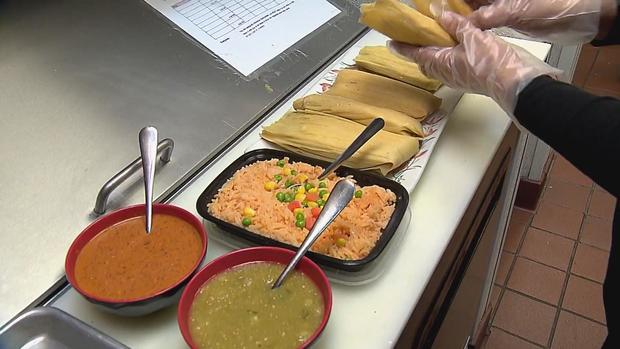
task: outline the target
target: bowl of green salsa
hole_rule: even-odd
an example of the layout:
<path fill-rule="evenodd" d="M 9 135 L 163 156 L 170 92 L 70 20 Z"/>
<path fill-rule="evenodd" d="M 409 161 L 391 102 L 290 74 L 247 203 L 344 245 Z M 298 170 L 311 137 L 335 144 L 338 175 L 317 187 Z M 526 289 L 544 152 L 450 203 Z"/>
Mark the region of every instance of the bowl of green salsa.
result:
<path fill-rule="evenodd" d="M 291 250 L 275 247 L 254 247 L 231 252 L 212 261 L 196 274 L 188 284 L 181 298 L 178 309 L 178 321 L 181 332 L 188 345 L 192 348 L 265 348 L 283 349 L 306 348 L 317 339 L 325 327 L 330 315 L 332 304 L 331 287 L 325 274 L 318 265 L 305 257 L 279 288 L 271 289 L 272 285 L 294 254 Z"/>

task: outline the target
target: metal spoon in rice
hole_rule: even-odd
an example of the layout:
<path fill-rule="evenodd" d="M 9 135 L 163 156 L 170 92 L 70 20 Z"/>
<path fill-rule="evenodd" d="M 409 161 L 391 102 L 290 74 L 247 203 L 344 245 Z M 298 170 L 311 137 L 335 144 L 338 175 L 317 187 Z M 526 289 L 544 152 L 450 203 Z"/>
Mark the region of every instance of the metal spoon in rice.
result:
<path fill-rule="evenodd" d="M 329 174 L 337 169 L 342 163 L 348 159 L 360 148 L 369 140 L 379 131 L 384 127 L 385 123 L 383 119 L 377 116 L 371 123 L 369 123 L 366 127 L 344 152 L 329 165 L 317 179 L 321 180 L 325 179 Z"/>
<path fill-rule="evenodd" d="M 280 275 L 273 285 L 272 289 L 279 288 L 287 276 L 296 266 L 311 246 L 323 232 L 348 204 L 354 196 L 355 188 L 353 181 L 346 179 L 342 179 L 337 182 L 329 196 L 315 223 L 292 259 Z"/>

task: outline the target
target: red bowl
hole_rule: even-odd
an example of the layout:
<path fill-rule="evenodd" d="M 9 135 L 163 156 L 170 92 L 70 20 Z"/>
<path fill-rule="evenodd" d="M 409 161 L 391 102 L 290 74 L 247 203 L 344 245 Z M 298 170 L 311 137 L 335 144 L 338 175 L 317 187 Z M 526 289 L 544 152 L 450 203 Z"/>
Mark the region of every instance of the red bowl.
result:
<path fill-rule="evenodd" d="M 178 282 L 154 294 L 139 298 L 117 300 L 119 299 L 110 299 L 92 294 L 82 289 L 76 281 L 75 276 L 75 264 L 78 256 L 86 244 L 106 228 L 125 220 L 136 217 L 143 216 L 145 212 L 145 205 L 141 204 L 121 209 L 103 216 L 92 223 L 81 232 L 73 242 L 68 251 L 65 262 L 65 270 L 67 278 L 74 289 L 92 303 L 106 311 L 125 316 L 138 316 L 148 314 L 177 302 L 180 297 L 184 287 L 199 267 L 206 253 L 207 243 L 207 234 L 201 221 L 191 213 L 179 207 L 165 204 L 153 204 L 153 215 L 160 214 L 172 215 L 182 219 L 196 228 L 201 238 L 202 245 L 200 258 L 195 263 L 192 269 Z"/>
<path fill-rule="evenodd" d="M 191 337 L 189 329 L 189 315 L 191 306 L 197 293 L 203 285 L 216 275 L 221 273 L 233 267 L 254 262 L 275 262 L 285 265 L 289 263 L 296 252 L 287 249 L 276 247 L 254 247 L 234 251 L 215 259 L 209 263 L 192 278 L 185 289 L 181 297 L 178 308 L 178 322 L 183 337 L 187 344 L 192 348 L 197 348 Z M 300 348 L 306 348 L 316 341 L 324 329 L 327 323 L 331 312 L 332 304 L 332 294 L 330 284 L 325 274 L 321 268 L 307 257 L 303 257 L 295 269 L 300 271 L 310 278 L 319 289 L 323 297 L 324 303 L 324 313 L 322 321 L 318 327 L 314 332 Z"/>

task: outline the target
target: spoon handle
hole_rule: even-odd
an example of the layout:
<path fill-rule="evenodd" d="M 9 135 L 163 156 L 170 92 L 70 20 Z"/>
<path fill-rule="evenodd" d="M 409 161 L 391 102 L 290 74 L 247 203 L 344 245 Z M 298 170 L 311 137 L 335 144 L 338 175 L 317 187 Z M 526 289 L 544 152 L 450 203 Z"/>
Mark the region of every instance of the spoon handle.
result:
<path fill-rule="evenodd" d="M 385 124 L 383 118 L 377 117 L 370 123 L 366 127 L 344 152 L 328 166 L 318 178 L 320 180 L 322 180 L 328 176 L 332 172 L 339 167 L 342 163 L 348 159 L 371 138 L 379 131 L 383 128 Z"/>
<path fill-rule="evenodd" d="M 347 179 L 342 179 L 335 185 L 317 219 L 310 231 L 292 259 L 277 279 L 272 288 L 278 288 L 287 276 L 295 267 L 307 251 L 322 233 L 340 213 L 344 209 L 354 196 L 355 186 L 351 180 Z"/>
<path fill-rule="evenodd" d="M 140 151 L 142 160 L 143 174 L 145 186 L 146 225 L 146 231 L 148 235 L 151 231 L 152 225 L 152 210 L 153 186 L 155 171 L 155 165 L 157 153 L 157 147 L 158 133 L 156 128 L 151 126 L 147 126 L 140 131 L 139 136 Z"/>

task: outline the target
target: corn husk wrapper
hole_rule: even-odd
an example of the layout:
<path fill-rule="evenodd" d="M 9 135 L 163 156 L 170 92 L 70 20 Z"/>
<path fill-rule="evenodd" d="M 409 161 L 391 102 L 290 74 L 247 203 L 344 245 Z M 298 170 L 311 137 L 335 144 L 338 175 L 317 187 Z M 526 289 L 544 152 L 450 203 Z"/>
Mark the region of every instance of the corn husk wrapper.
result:
<path fill-rule="evenodd" d="M 262 130 L 261 137 L 295 153 L 329 161 L 335 160 L 353 141 L 364 129 L 363 125 L 343 118 L 323 113 L 311 111 L 290 111 L 277 121 Z M 361 169 L 376 169 L 385 175 L 415 155 L 419 150 L 419 138 L 400 135 L 381 130 L 376 134 L 349 159 L 343 164 L 350 167 Z"/>
<path fill-rule="evenodd" d="M 405 83 L 378 75 L 349 69 L 346 69 L 339 72 L 334 83 L 325 94 L 338 96 L 348 98 L 379 107 L 394 110 L 408 115 L 419 120 L 422 120 L 441 106 L 441 99 L 435 96 L 427 91 Z"/>
<path fill-rule="evenodd" d="M 441 82 L 437 80 L 428 77 L 422 73 L 417 63 L 406 60 L 394 54 L 385 46 L 366 46 L 361 49 L 355 60 L 357 66 L 369 71 L 394 79 L 434 92 L 441 86 Z"/>
<path fill-rule="evenodd" d="M 421 123 L 417 120 L 403 113 L 389 109 L 378 107 L 350 99 L 338 96 L 322 94 L 313 94 L 294 101 L 293 106 L 298 111 L 310 110 L 341 117 L 367 126 L 374 118 L 381 117 L 385 123 L 383 130 L 398 134 L 423 137 L 424 133 Z"/>
<path fill-rule="evenodd" d="M 362 4 L 360 22 L 380 32 L 394 40 L 417 46 L 428 46 L 451 47 L 456 45 L 455 40 L 432 18 L 426 16 L 415 9 L 397 0 L 378 0 L 374 3 L 366 4 Z"/>

